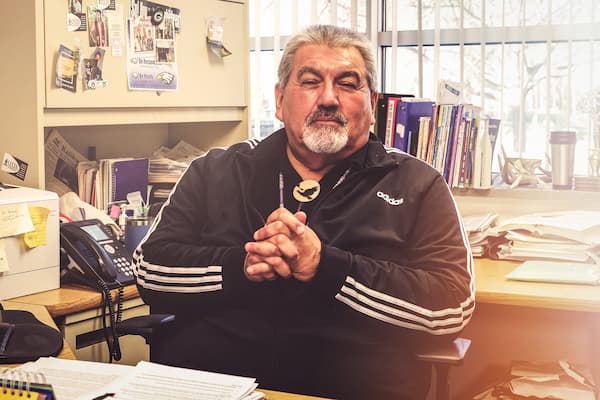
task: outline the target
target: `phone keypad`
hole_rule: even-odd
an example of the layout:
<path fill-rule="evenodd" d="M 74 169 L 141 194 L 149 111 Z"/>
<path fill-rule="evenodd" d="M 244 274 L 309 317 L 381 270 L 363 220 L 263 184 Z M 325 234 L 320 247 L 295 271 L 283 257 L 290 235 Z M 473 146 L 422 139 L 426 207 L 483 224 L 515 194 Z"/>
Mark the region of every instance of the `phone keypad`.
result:
<path fill-rule="evenodd" d="M 117 257 L 113 259 L 113 261 L 117 268 L 123 273 L 128 276 L 133 276 L 133 269 L 132 264 L 128 258 L 124 257 Z"/>

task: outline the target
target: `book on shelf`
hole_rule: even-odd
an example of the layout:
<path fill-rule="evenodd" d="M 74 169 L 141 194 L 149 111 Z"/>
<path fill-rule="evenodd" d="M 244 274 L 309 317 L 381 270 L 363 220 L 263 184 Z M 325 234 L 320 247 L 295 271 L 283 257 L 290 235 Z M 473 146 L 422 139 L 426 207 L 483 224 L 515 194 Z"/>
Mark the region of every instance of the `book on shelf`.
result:
<path fill-rule="evenodd" d="M 452 182 L 452 187 L 458 187 L 465 188 L 469 186 L 471 182 L 470 177 L 470 168 L 472 156 L 472 140 L 473 136 L 476 131 L 476 122 L 479 117 L 480 108 L 469 104 L 464 104 L 461 117 L 459 136 L 459 143 L 457 143 L 457 154 L 454 168 L 455 168 L 454 178 Z"/>
<path fill-rule="evenodd" d="M 453 107 L 451 104 L 438 104 L 438 110 L 437 121 L 431 159 L 431 165 L 443 175 L 443 170 L 446 152 L 446 148 L 448 139 L 448 134 L 450 127 L 451 116 Z"/>
<path fill-rule="evenodd" d="M 487 189 L 491 187 L 491 180 L 493 157 L 495 144 L 499 133 L 500 120 L 496 118 L 482 118 L 480 121 L 480 128 L 476 139 L 474 151 L 473 166 L 474 170 L 472 187 L 475 188 Z"/>
<path fill-rule="evenodd" d="M 416 156 L 417 152 L 420 121 L 420 117 L 431 117 L 434 103 L 430 99 L 414 98 L 405 98 L 397 103 L 396 116 L 396 125 L 394 143 L 394 147 L 410 154 Z"/>
<path fill-rule="evenodd" d="M 398 97 L 389 97 L 388 100 L 387 112 L 385 130 L 385 134 L 383 140 L 383 144 L 390 147 L 394 146 L 395 133 L 396 129 L 396 120 L 397 108 L 398 104 L 402 99 Z"/>
<path fill-rule="evenodd" d="M 444 176 L 449 186 L 453 188 L 454 171 L 456 167 L 456 159 L 458 150 L 457 150 L 460 132 L 459 132 L 461 125 L 463 110 L 463 104 L 458 104 L 453 107 L 453 111 L 451 129 L 450 129 L 445 162 L 444 167 Z"/>
<path fill-rule="evenodd" d="M 409 98 L 415 96 L 411 94 L 387 93 L 383 92 L 378 94 L 376 103 L 375 116 L 375 121 L 374 132 L 384 144 L 385 142 L 385 137 L 386 127 L 388 112 L 388 100 L 390 97 L 401 98 Z"/>
<path fill-rule="evenodd" d="M 488 189 L 491 184 L 491 179 L 488 180 L 483 167 L 491 156 L 491 143 L 489 137 L 488 131 L 485 127 L 485 123 L 479 126 L 484 129 L 479 129 L 475 138 L 472 159 L 472 182 L 471 187 L 477 189 Z"/>
<path fill-rule="evenodd" d="M 422 160 L 426 160 L 427 148 L 429 139 L 431 116 L 419 117 L 419 128 L 417 148 L 416 156 Z M 432 111 L 433 113 L 433 106 Z"/>

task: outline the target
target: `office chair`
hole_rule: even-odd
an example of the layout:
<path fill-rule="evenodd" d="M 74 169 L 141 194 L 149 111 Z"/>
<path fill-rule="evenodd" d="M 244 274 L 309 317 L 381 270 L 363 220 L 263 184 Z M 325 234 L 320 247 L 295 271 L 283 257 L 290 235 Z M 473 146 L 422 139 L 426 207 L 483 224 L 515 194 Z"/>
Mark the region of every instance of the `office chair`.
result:
<path fill-rule="evenodd" d="M 462 365 L 465 356 L 471 344 L 471 340 L 464 338 L 456 338 L 453 342 L 447 343 L 441 343 L 426 349 L 419 350 L 415 355 L 417 359 L 431 364 L 435 373 L 435 400 L 450 400 L 450 380 L 449 376 L 450 368 L 454 366 L 458 366 Z"/>

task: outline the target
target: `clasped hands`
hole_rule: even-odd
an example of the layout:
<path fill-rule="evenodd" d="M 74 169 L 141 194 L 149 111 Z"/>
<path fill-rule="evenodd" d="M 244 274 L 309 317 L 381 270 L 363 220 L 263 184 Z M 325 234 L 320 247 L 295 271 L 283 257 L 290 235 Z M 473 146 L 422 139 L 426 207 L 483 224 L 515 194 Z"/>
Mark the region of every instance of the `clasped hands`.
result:
<path fill-rule="evenodd" d="M 253 282 L 261 282 L 267 280 L 273 280 L 280 276 L 287 279 L 292 277 L 300 281 L 306 282 L 311 280 L 315 275 L 320 261 L 321 247 L 321 242 L 315 232 L 306 225 L 307 215 L 301 211 L 294 214 L 281 206 L 269 215 L 264 226 L 258 229 L 253 236 L 255 241 L 246 243 L 244 247 L 247 253 L 244 264 L 244 275 Z"/>

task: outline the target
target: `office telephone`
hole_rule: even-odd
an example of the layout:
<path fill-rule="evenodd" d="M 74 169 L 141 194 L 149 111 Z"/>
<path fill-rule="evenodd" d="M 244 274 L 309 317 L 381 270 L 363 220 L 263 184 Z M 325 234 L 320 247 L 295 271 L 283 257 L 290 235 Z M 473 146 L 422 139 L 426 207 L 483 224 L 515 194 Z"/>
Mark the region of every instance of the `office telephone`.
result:
<path fill-rule="evenodd" d="M 62 223 L 60 229 L 60 237 L 61 249 L 69 259 L 61 262 L 61 278 L 71 279 L 77 283 L 81 283 L 101 291 L 104 288 L 113 289 L 135 283 L 132 260 L 123 243 L 113 237 L 110 228 L 97 219 L 86 220 L 67 223 Z"/>

